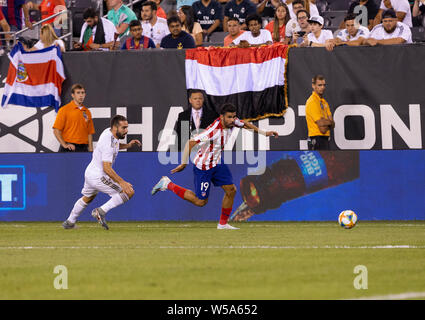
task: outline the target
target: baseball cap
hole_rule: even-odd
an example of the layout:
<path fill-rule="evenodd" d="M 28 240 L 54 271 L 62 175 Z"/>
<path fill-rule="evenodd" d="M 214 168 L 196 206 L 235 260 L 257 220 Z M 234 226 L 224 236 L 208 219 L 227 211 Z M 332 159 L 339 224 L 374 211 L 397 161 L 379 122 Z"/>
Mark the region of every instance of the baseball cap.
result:
<path fill-rule="evenodd" d="M 323 17 L 319 16 L 312 16 L 312 18 L 311 16 L 309 20 L 308 18 L 308 22 L 310 23 L 313 22 L 318 23 L 323 26 L 324 25 L 324 21 Z"/>

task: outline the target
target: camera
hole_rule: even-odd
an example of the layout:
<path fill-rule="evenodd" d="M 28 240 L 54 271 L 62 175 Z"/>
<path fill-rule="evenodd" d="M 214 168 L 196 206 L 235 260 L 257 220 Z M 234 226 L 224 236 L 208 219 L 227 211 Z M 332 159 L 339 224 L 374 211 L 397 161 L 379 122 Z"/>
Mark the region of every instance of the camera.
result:
<path fill-rule="evenodd" d="M 303 37 L 306 33 L 305 31 L 298 31 L 297 33 L 299 37 Z"/>

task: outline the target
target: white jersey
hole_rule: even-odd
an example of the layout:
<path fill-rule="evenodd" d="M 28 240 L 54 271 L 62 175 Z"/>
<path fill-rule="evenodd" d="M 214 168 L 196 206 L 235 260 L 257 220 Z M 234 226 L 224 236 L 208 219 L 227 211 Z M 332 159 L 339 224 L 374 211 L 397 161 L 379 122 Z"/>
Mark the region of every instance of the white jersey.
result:
<path fill-rule="evenodd" d="M 208 170 L 216 166 L 220 162 L 221 156 L 222 151 L 232 133 L 232 128 L 227 129 L 223 128 L 219 117 L 203 132 L 193 138 L 193 140 L 197 142 L 199 148 L 196 155 L 194 159 L 194 163 L 197 168 L 201 170 Z M 242 128 L 244 126 L 244 122 L 238 119 L 236 119 L 234 123 L 236 127 Z"/>
<path fill-rule="evenodd" d="M 103 169 L 103 162 L 109 162 L 113 165 L 116 159 L 117 155 L 119 151 L 119 140 L 112 135 L 110 128 L 106 128 L 101 134 L 92 155 L 92 159 L 86 169 L 85 173 L 85 177 L 93 179 L 102 177 L 107 175 Z"/>
<path fill-rule="evenodd" d="M 155 45 L 159 45 L 164 37 L 170 33 L 167 23 L 167 20 L 163 18 L 159 17 L 157 17 L 157 21 L 153 27 L 149 21 L 142 21 L 142 26 L 143 30 L 142 34 L 152 39 L 155 44 Z"/>
<path fill-rule="evenodd" d="M 358 28 L 356 35 L 354 37 L 349 34 L 346 28 L 338 32 L 337 37 L 338 38 L 345 42 L 350 41 L 354 41 L 360 39 L 358 38 L 362 38 L 366 39 L 369 38 L 370 33 L 369 29 L 363 26 L 359 26 L 359 30 Z"/>
<path fill-rule="evenodd" d="M 243 40 L 247 41 L 250 45 L 258 45 L 263 44 L 267 42 L 269 42 L 273 43 L 273 40 L 270 31 L 265 29 L 260 29 L 260 34 L 256 37 L 254 37 L 250 31 L 242 33 L 239 37 L 232 41 L 236 45 L 237 45 Z"/>
<path fill-rule="evenodd" d="M 370 34 L 370 38 L 373 38 L 377 40 L 384 40 L 396 38 L 403 38 L 406 42 L 407 43 L 412 43 L 412 34 L 410 28 L 405 24 L 397 21 L 397 25 L 394 31 L 391 33 L 386 32 L 382 24 L 375 26 L 372 30 Z"/>
<path fill-rule="evenodd" d="M 326 40 L 330 40 L 333 39 L 333 35 L 332 31 L 328 30 L 321 30 L 321 32 L 318 38 L 316 38 L 316 37 L 312 32 L 307 35 L 308 40 L 310 43 L 310 41 L 314 43 L 325 44 Z"/>
<path fill-rule="evenodd" d="M 411 10 L 410 8 L 409 1 L 407 0 L 391 0 L 391 4 L 395 12 L 403 12 L 406 14 L 402 22 L 410 27 L 413 27 Z M 380 9 L 384 10 L 384 11 L 388 9 L 385 5 L 383 1 L 381 1 Z"/>

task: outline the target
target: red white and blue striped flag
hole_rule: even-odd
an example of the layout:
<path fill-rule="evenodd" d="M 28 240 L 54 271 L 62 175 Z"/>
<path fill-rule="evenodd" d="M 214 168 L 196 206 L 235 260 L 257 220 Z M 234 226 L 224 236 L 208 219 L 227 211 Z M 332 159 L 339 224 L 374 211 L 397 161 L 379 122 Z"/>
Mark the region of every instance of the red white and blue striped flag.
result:
<path fill-rule="evenodd" d="M 185 70 L 186 74 L 186 86 L 188 90 L 193 89 L 204 90 L 207 99 L 206 103 L 207 107 L 213 109 L 219 114 L 221 105 L 227 102 L 233 103 L 237 108 L 237 116 L 242 119 L 249 120 L 255 120 L 272 116 L 281 116 L 287 108 L 287 98 L 285 92 L 285 71 L 288 52 L 288 46 L 281 44 L 274 45 L 248 48 L 217 48 L 213 47 L 192 49 L 186 50 Z"/>
<path fill-rule="evenodd" d="M 17 43 L 8 55 L 10 61 L 8 73 L 2 99 L 2 106 L 4 107 L 10 104 L 28 107 L 53 107 L 58 110 L 61 103 L 60 97 L 62 88 L 62 84 L 65 79 L 64 70 L 60 48 L 56 46 L 47 47 L 41 50 L 26 52 L 21 43 Z"/>

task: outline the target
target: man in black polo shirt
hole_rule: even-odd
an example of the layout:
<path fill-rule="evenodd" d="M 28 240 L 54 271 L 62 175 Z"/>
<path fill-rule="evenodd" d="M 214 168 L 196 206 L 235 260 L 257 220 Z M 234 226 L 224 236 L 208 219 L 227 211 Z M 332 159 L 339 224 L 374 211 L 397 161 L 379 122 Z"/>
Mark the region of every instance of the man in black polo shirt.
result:
<path fill-rule="evenodd" d="M 193 37 L 185 31 L 182 31 L 182 25 L 179 18 L 176 16 L 172 16 L 166 20 L 170 31 L 170 34 L 164 37 L 161 41 L 160 47 L 163 48 L 185 49 L 188 48 L 195 48 L 195 43 Z"/>
<path fill-rule="evenodd" d="M 221 21 L 223 20 L 222 13 L 222 7 L 217 1 L 213 0 L 200 0 L 193 3 L 192 6 L 194 13 L 195 17 L 195 21 L 197 21 L 202 26 L 204 36 L 209 36 L 213 32 L 222 30 L 221 25 Z"/>
<path fill-rule="evenodd" d="M 227 31 L 227 21 L 230 17 L 234 17 L 238 18 L 241 24 L 241 28 L 245 30 L 247 29 L 245 22 L 246 17 L 252 14 L 256 14 L 256 6 L 249 0 L 231 0 L 226 4 L 224 12 L 223 28 L 226 33 Z"/>

